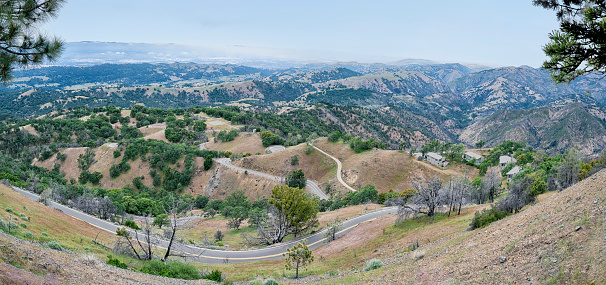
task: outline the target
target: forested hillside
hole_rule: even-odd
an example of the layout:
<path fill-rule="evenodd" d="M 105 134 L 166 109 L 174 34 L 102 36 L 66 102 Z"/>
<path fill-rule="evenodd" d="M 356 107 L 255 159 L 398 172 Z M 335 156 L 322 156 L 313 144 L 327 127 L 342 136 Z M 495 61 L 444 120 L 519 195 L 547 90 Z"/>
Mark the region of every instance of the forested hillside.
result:
<path fill-rule="evenodd" d="M 596 142 L 588 144 L 576 136 L 570 136 L 561 147 L 554 147 L 554 141 L 559 135 L 536 135 L 533 130 L 542 128 L 537 121 L 527 121 L 527 127 L 517 128 L 515 132 L 501 128 L 495 133 L 488 129 L 478 130 L 480 124 L 498 124 L 499 115 L 492 116 L 494 112 L 501 110 L 525 110 L 531 108 L 581 103 L 587 106 L 599 106 L 603 104 L 606 87 L 598 80 L 582 77 L 567 85 L 555 85 L 546 72 L 526 66 L 479 70 L 456 64 L 426 65 L 392 65 L 345 63 L 308 65 L 296 68 L 269 70 L 233 65 L 208 65 L 188 63 L 167 64 L 109 64 L 81 67 L 51 67 L 20 71 L 13 84 L 0 90 L 0 118 L 37 116 L 56 110 L 87 106 L 93 108 L 111 105 L 125 109 L 136 104 L 162 109 L 237 105 L 245 112 L 253 112 L 263 120 L 272 114 L 307 114 L 324 123 L 364 138 L 374 138 L 393 146 L 403 143 L 420 144 L 435 138 L 447 142 L 463 142 L 471 146 L 481 139 L 495 145 L 506 139 L 525 139 L 529 145 L 561 152 L 565 144 L 582 145 L 585 153 L 594 153 L 601 144 Z M 600 121 L 605 117 L 603 109 L 591 107 L 586 119 Z M 548 133 L 558 134 L 563 125 L 553 125 Z M 327 130 L 319 128 L 316 133 L 326 134 Z"/>

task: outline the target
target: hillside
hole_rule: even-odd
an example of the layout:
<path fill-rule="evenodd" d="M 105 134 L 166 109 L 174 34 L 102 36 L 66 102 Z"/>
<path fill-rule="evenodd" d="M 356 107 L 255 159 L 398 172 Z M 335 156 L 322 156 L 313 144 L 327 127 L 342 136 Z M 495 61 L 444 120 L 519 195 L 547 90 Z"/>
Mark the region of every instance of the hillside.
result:
<path fill-rule="evenodd" d="M 469 231 L 465 231 L 474 212 L 487 206 L 466 207 L 460 216 L 439 216 L 434 219 L 420 218 L 400 227 L 393 226 L 394 216 L 388 215 L 360 225 L 345 236 L 319 248 L 314 254 L 316 259 L 306 276 L 300 280 L 284 279 L 275 274 L 283 265 L 283 260 L 276 260 L 238 264 L 218 264 L 207 267 L 220 269 L 234 280 L 252 280 L 257 276 L 273 276 L 283 283 L 346 284 L 357 283 L 361 284 L 386 282 L 397 283 L 513 283 L 523 280 L 534 283 L 599 283 L 605 281 L 602 273 L 606 265 L 603 253 L 603 242 L 606 225 L 603 214 L 606 209 L 606 169 L 563 191 L 543 194 L 536 204 L 529 206 L 519 213 L 496 222 L 485 228 Z M 70 253 L 59 253 L 2 235 L 0 239 L 11 244 L 11 251 L 0 256 L 5 259 L 13 253 L 22 256 L 26 251 L 31 260 L 17 259 L 20 265 L 29 269 L 43 262 L 50 262 L 58 267 L 47 267 L 41 271 L 55 274 L 46 276 L 60 282 L 76 282 L 92 277 L 91 268 L 99 276 L 122 283 L 125 277 L 137 282 L 145 280 L 167 280 L 146 282 L 169 282 L 167 279 L 144 279 L 153 277 L 128 271 L 128 277 L 122 275 L 122 270 L 106 266 L 92 258 Z M 0 185 L 0 204 L 23 210 L 32 218 L 30 223 L 38 223 L 56 215 L 63 220 L 70 220 L 58 211 L 50 211 L 40 204 L 25 200 L 14 192 Z M 39 276 L 4 264 L 0 272 L 10 280 L 41 280 Z M 372 258 L 379 258 L 386 264 L 380 269 L 367 272 L 360 270 L 364 263 Z M 411 251 L 409 246 L 417 241 L 421 244 L 419 248 Z M 55 228 L 59 232 L 70 232 L 75 229 Z M 79 237 L 71 238 L 77 248 Z M 43 214 L 32 214 L 40 208 Z M 41 230 L 31 226 L 36 233 Z"/>
<path fill-rule="evenodd" d="M 587 155 L 600 152 L 606 147 L 606 126 L 600 117 L 604 114 L 603 108 L 584 104 L 574 103 L 569 105 L 537 108 L 515 111 L 502 110 L 465 128 L 459 137 L 462 142 L 471 145 L 481 140 L 486 141 L 486 146 L 495 146 L 506 140 L 517 141 L 522 141 L 535 148 L 545 150 L 551 154 L 562 153 L 565 149 L 577 146 Z"/>
<path fill-rule="evenodd" d="M 129 270 L 120 269 L 114 266 L 108 265 L 102 259 L 110 252 L 92 243 L 93 239 L 110 246 L 115 242 L 115 235 L 100 230 L 83 221 L 74 218 L 61 212 L 29 199 L 0 183 L 0 204 L 3 208 L 10 208 L 29 217 L 27 229 L 34 237 L 30 240 L 19 239 L 0 231 L 0 241 L 3 246 L 0 255 L 0 283 L 5 284 L 158 284 L 184 284 L 184 280 L 178 280 L 151 275 Z M 56 240 L 65 249 L 58 251 L 47 247 L 46 242 Z M 3 210 L 0 215 L 3 219 L 9 214 Z"/>
<path fill-rule="evenodd" d="M 465 171 L 468 177 L 475 177 L 478 173 L 477 169 L 463 165 L 459 165 L 443 170 L 424 162 L 417 161 L 407 153 L 391 150 L 374 150 L 356 154 L 350 149 L 349 145 L 341 143 L 329 143 L 326 138 L 319 138 L 314 145 L 339 159 L 343 164 L 343 180 L 357 190 L 368 184 L 374 185 L 379 192 L 383 193 L 392 190 L 398 192 L 411 188 L 411 180 L 415 177 L 431 177 L 436 176 L 446 179 L 450 176 L 462 175 Z M 347 192 L 339 183 L 335 177 L 336 173 L 336 165 L 334 161 L 317 151 L 312 151 L 309 155 L 305 154 L 305 145 L 299 145 L 278 153 L 268 155 L 247 157 L 234 162 L 235 165 L 268 173 L 279 176 L 284 176 L 289 172 L 296 169 L 302 169 L 308 179 L 316 180 L 324 190 L 325 184 L 330 184 L 332 189 L 339 189 Z M 299 159 L 299 166 L 289 165 L 292 155 L 297 155 Z"/>
<path fill-rule="evenodd" d="M 449 234 L 423 245 L 413 252 L 402 252 L 409 239 L 407 235 L 389 240 L 377 248 L 376 252 L 367 258 L 378 257 L 385 261 L 388 265 L 378 270 L 367 272 L 347 271 L 333 277 L 326 276 L 322 279 L 311 279 L 323 284 L 368 283 L 379 283 L 387 281 L 395 283 L 472 283 L 477 284 L 494 283 L 583 284 L 591 283 L 600 284 L 606 282 L 604 274 L 606 263 L 603 246 L 606 229 L 604 214 L 606 207 L 606 169 L 559 193 L 548 194 L 538 203 L 527 208 L 520 213 L 496 222 L 485 228 L 467 232 L 464 223 Z"/>
<path fill-rule="evenodd" d="M 48 67 L 18 73 L 14 84 L 0 90 L 0 117 L 25 117 L 45 114 L 53 110 L 80 106 L 99 107 L 110 105 L 126 108 L 139 103 L 151 108 L 188 108 L 194 106 L 240 106 L 243 112 L 266 113 L 285 115 L 297 111 L 317 117 L 314 106 L 328 106 L 323 118 L 324 122 L 337 124 L 345 131 L 360 137 L 373 137 L 393 146 L 405 141 L 412 145 L 420 145 L 433 139 L 454 143 L 469 141 L 460 137 L 462 130 L 502 109 L 512 111 L 574 103 L 604 105 L 605 83 L 593 77 L 582 77 L 567 85 L 555 85 L 546 71 L 525 66 L 488 69 L 473 69 L 459 64 L 399 65 L 345 63 L 308 65 L 302 67 L 270 70 L 234 65 L 182 64 L 147 64 L 110 64 L 80 67 Z M 518 129 L 518 137 L 533 137 L 532 128 L 540 128 L 529 124 L 529 129 Z M 550 144 L 537 138 L 537 142 L 527 142 L 538 146 Z M 242 125 L 257 125 L 254 120 L 242 120 Z M 589 144 L 584 151 L 588 153 L 597 151 Z M 571 144 L 588 145 L 573 138 Z M 595 118 L 605 117 L 591 112 Z"/>

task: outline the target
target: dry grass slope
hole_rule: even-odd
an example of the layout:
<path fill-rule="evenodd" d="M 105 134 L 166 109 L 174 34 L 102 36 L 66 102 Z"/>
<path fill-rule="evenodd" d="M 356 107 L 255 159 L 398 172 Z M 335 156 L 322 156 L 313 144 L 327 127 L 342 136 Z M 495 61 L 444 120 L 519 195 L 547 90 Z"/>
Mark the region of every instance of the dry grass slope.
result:
<path fill-rule="evenodd" d="M 594 282 L 602 285 L 606 280 L 606 248 L 604 244 L 606 232 L 605 214 L 606 206 L 606 169 L 577 184 L 559 193 L 549 194 L 547 198 L 517 214 L 496 222 L 485 228 L 470 232 L 452 229 L 450 234 L 442 236 L 422 246 L 412 253 L 400 254 L 402 242 L 410 236 L 394 237 L 391 241 L 380 246 L 378 250 L 385 249 L 385 254 L 381 257 L 388 265 L 383 268 L 366 274 L 354 272 L 344 272 L 341 277 L 330 278 L 318 283 L 347 283 L 376 284 L 382 282 L 416 284 L 446 284 L 455 283 L 486 284 L 530 283 L 537 284 L 584 284 Z M 431 227 L 422 230 L 429 233 Z M 462 222 L 458 228 L 467 224 Z"/>

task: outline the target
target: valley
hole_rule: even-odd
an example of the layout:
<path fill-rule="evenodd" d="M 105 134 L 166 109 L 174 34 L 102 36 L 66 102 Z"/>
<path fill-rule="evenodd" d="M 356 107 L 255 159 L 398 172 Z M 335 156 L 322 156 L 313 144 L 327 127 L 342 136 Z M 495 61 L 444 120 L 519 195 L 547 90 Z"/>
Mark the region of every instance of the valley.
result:
<path fill-rule="evenodd" d="M 581 95 L 574 85 L 552 87 L 542 71 L 526 67 L 476 70 L 462 65 L 394 66 L 318 66 L 295 70 L 268 70 L 229 66 L 186 64 L 135 65 L 127 66 L 96 66 L 93 70 L 115 76 L 93 84 L 90 75 L 80 77 L 78 81 L 32 86 L 20 79 L 0 92 L 6 102 L 2 124 L 0 176 L 31 200 L 2 185 L 0 191 L 1 220 L 6 220 L 0 239 L 18 245 L 16 250 L 0 252 L 0 259 L 8 262 L 16 252 L 30 252 L 38 246 L 45 250 L 30 260 L 19 259 L 0 271 L 0 280 L 38 280 L 42 277 L 62 283 L 91 278 L 91 269 L 100 268 L 108 282 L 168 283 L 181 281 L 150 276 L 149 266 L 166 254 L 164 266 L 186 266 L 179 272 L 194 272 L 194 278 L 258 284 L 274 278 L 281 283 L 364 284 L 389 280 L 393 283 L 487 282 L 491 280 L 560 283 L 600 281 L 603 265 L 599 247 L 603 221 L 602 183 L 605 163 L 606 117 L 598 95 Z M 304 241 L 316 260 L 295 278 L 283 266 L 288 250 Z M 277 235 L 270 230 L 280 229 L 281 202 L 290 198 L 313 215 Z M 171 73 L 169 81 L 159 75 L 121 84 L 116 70 Z M 76 73 L 91 67 L 48 69 L 49 77 L 59 81 L 64 72 Z M 68 223 L 54 231 L 47 229 L 55 218 Z M 69 260 L 85 260 L 89 267 L 73 268 Z M 128 275 L 106 262 L 121 264 L 133 273 Z M 482 161 L 465 161 L 469 152 L 481 157 Z M 152 274 L 180 278 L 184 276 L 160 271 Z M 79 227 L 72 239 L 65 236 L 73 227 Z M 51 260 L 58 266 L 53 268 L 38 265 Z M 366 269 L 371 262 L 382 264 L 372 271 Z M 500 165 L 504 157 L 510 157 L 511 164 Z M 54 213 L 48 217 L 29 210 Z"/>

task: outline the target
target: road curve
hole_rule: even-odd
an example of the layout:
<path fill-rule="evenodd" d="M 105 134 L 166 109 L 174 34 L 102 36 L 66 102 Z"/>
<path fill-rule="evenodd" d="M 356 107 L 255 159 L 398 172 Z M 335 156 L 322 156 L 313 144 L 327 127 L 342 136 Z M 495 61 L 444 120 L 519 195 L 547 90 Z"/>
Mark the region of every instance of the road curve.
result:
<path fill-rule="evenodd" d="M 337 170 L 337 178 L 340 183 L 345 187 L 353 192 L 358 191 L 347 184 L 343 181 L 341 172 L 342 170 L 342 163 L 336 158 L 323 151 L 317 147 L 315 146 L 313 146 L 314 148 L 322 153 L 336 161 L 338 169 Z"/>
<path fill-rule="evenodd" d="M 206 263 L 219 263 L 248 262 L 282 258 L 286 250 L 302 240 L 306 240 L 310 249 L 313 250 L 325 243 L 326 239 L 324 236 L 326 229 L 304 238 L 274 245 L 266 248 L 242 251 L 234 251 L 207 249 L 178 243 L 174 244 L 171 250 L 173 253 L 184 256 L 190 260 Z M 118 225 L 106 221 L 54 202 L 50 202 L 49 206 L 75 218 L 86 222 L 99 229 L 115 234 Z M 398 212 L 396 207 L 388 207 L 380 210 L 371 212 L 346 220 L 342 223 L 341 230 L 337 233 L 337 237 L 341 236 L 349 231 L 360 223 L 371 221 L 382 216 Z M 13 186 L 14 190 L 33 200 L 37 201 L 40 196 Z M 156 239 L 152 241 L 158 244 L 158 248 L 165 248 L 168 243 L 166 240 Z"/>
<path fill-rule="evenodd" d="M 231 164 L 229 158 L 219 158 L 214 160 L 225 166 L 235 170 L 241 171 L 245 171 L 249 174 L 255 175 L 273 180 L 279 183 L 283 182 L 282 181 L 282 177 L 280 177 L 264 173 L 249 169 L 238 167 Z M 319 187 L 316 183 L 310 180 L 307 180 L 306 187 L 310 189 L 313 194 L 317 195 L 321 199 L 325 200 L 330 199 Z"/>

